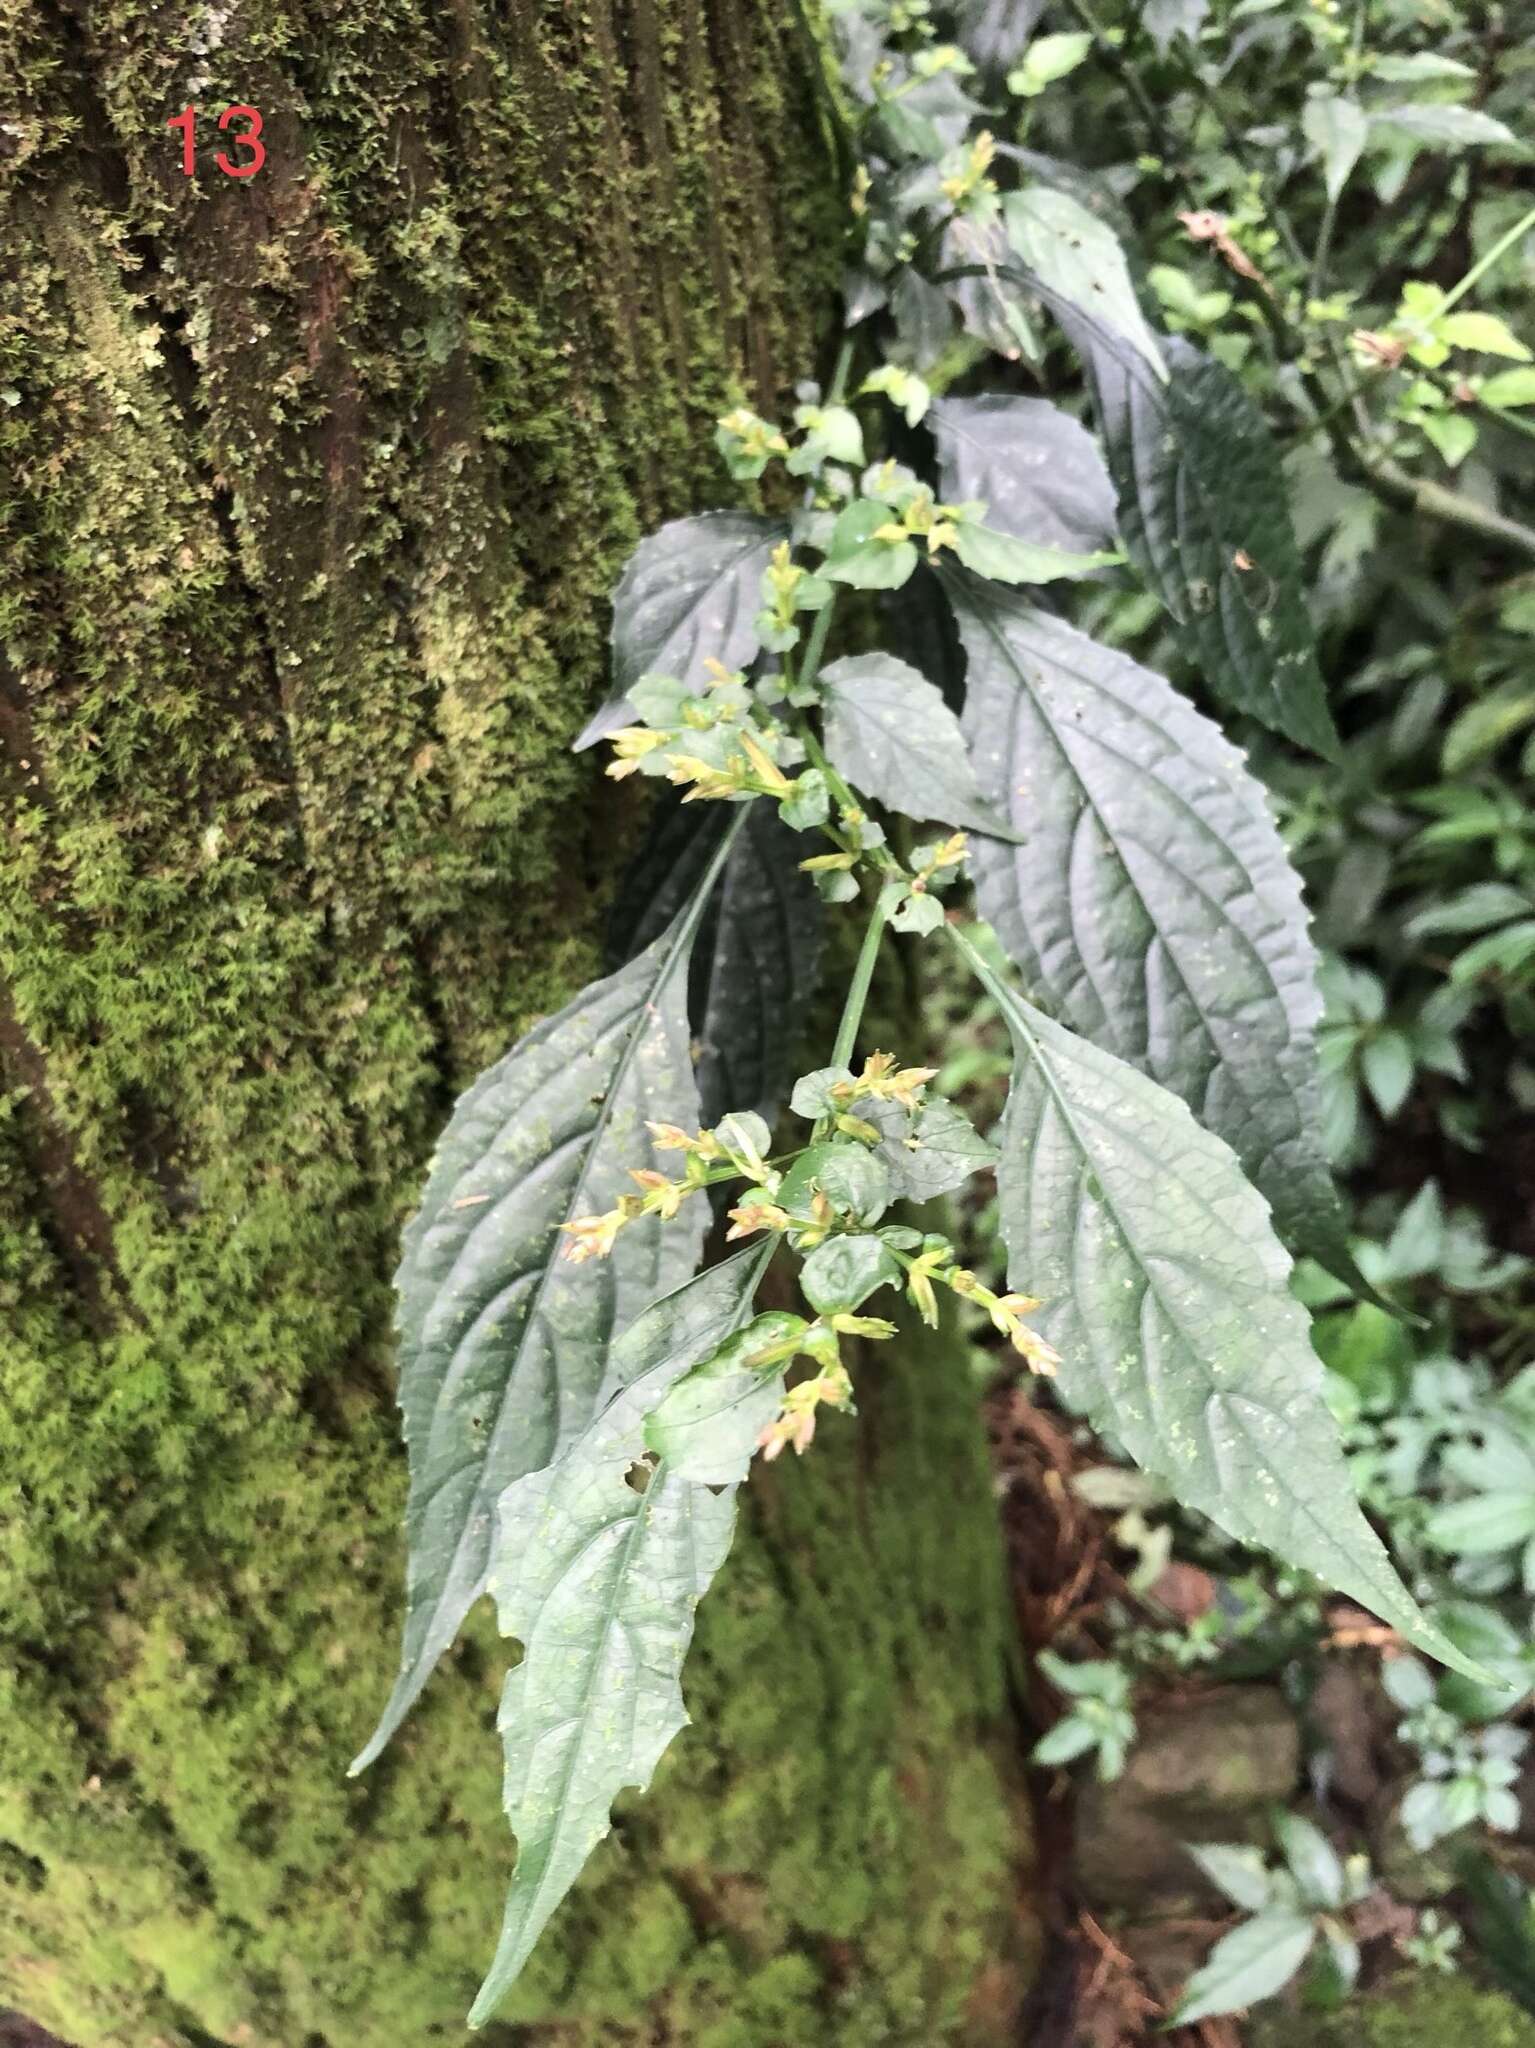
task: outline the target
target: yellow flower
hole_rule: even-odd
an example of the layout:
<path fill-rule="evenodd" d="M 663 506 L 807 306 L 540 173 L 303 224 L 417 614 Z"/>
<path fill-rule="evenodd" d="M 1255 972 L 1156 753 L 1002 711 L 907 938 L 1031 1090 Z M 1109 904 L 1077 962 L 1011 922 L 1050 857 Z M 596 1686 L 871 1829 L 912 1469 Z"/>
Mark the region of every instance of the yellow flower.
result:
<path fill-rule="evenodd" d="M 771 791 L 786 791 L 790 786 L 789 779 L 750 733 L 743 730 L 740 736 L 741 744 L 751 765 L 757 776 Z"/>
<path fill-rule="evenodd" d="M 571 1240 L 564 1247 L 563 1255 L 570 1263 L 581 1263 L 594 1258 L 607 1257 L 611 1252 L 618 1232 L 629 1219 L 622 1203 L 606 1213 L 576 1218 L 560 1226 Z"/>
<path fill-rule="evenodd" d="M 823 1405 L 844 1409 L 851 1406 L 852 1386 L 846 1371 L 839 1365 L 831 1365 L 787 1392 L 778 1418 L 763 1429 L 758 1440 L 765 1462 L 773 1462 L 788 1445 L 800 1456 L 808 1448 L 815 1435 L 818 1408 Z"/>
<path fill-rule="evenodd" d="M 641 726 L 633 726 L 620 729 L 609 737 L 617 757 L 607 765 L 605 772 L 611 779 L 622 779 L 637 771 L 642 757 L 668 741 L 670 735 Z"/>
<path fill-rule="evenodd" d="M 727 1241 L 743 1238 L 766 1229 L 781 1230 L 787 1228 L 790 1220 L 787 1212 L 770 1203 L 741 1203 L 727 1212 L 732 1226 L 726 1234 Z"/>
<path fill-rule="evenodd" d="M 740 778 L 725 770 L 721 770 L 696 757 L 678 753 L 668 755 L 669 770 L 667 779 L 675 785 L 694 784 L 682 801 L 725 799 L 740 794 Z"/>
<path fill-rule="evenodd" d="M 932 1282 L 934 1277 L 953 1256 L 951 1248 L 943 1246 L 920 1254 L 912 1263 L 908 1270 L 907 1294 L 929 1326 L 937 1327 L 939 1319 L 936 1297 Z"/>
<path fill-rule="evenodd" d="M 647 1212 L 659 1214 L 663 1220 L 670 1220 L 677 1214 L 684 1196 L 692 1190 L 685 1185 L 651 1169 L 630 1169 L 630 1177 L 644 1192 L 644 1207 Z"/>

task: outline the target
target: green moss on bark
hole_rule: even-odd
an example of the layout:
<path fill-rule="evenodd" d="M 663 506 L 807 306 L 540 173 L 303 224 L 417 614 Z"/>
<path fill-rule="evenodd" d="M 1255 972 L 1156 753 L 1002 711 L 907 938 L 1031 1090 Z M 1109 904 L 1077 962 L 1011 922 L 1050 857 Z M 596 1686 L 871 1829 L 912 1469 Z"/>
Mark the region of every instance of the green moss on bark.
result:
<path fill-rule="evenodd" d="M 612 824 L 565 742 L 601 688 L 605 591 L 627 546 L 658 517 L 726 497 L 708 427 L 727 389 L 770 394 L 806 365 L 836 264 L 835 212 L 804 48 L 768 0 L 207 6 L 108 0 L 86 13 L 0 3 L 0 589 L 0 1726 L 0 1995 L 85 2048 L 318 2048 L 453 2039 L 492 1939 L 507 1856 L 492 1720 L 503 1654 L 481 1619 L 382 1772 L 343 1780 L 394 1665 L 403 1484 L 386 1333 L 393 1245 L 433 1134 L 462 1078 L 590 974 Z M 607 1867 L 532 1979 L 526 2011 L 601 2032 L 642 1993 L 702 2042 L 766 2044 L 846 1989 L 850 2048 L 926 2004 L 937 2025 L 992 1982 L 974 1951 L 1002 1912 L 1009 1825 L 983 1737 L 998 1724 L 995 1586 L 982 1594 L 951 1694 L 917 1666 L 916 1632 L 982 1586 L 977 1557 L 917 1516 L 885 1586 L 866 1547 L 843 1596 L 797 1518 L 826 1480 L 783 1481 L 784 1530 L 747 1545 L 696 1684 L 701 1735 L 646 1818 L 660 1858 Z M 772 1643 L 803 1759 L 769 1764 L 751 1748 L 779 1730 L 723 1674 Z M 244 184 L 213 169 L 216 111 L 233 100 L 263 108 L 269 164 Z M 184 180 L 168 115 L 201 107 L 201 169 Z M 867 1493 L 857 1530 L 895 1542 L 899 1503 Z M 950 1846 L 954 1885 L 917 1873 L 925 1830 Z M 974 1486 L 974 1450 L 944 1428 L 933 1441 Z M 858 1838 L 866 1814 L 881 1822 L 872 1866 Z M 841 1638 L 864 1654 L 833 1677 Z"/>

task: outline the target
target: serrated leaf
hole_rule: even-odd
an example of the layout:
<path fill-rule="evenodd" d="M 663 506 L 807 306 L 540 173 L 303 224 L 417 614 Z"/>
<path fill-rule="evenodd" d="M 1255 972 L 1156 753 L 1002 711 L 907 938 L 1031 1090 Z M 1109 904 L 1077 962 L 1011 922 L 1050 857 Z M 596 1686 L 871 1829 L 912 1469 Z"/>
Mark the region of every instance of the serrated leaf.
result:
<path fill-rule="evenodd" d="M 1502 122 L 1478 110 L 1456 105 L 1430 104 L 1406 104 L 1371 112 L 1371 127 L 1383 126 L 1401 131 L 1424 143 L 1450 148 L 1503 144 L 1522 150 L 1523 146 L 1516 135 Z"/>
<path fill-rule="evenodd" d="M 727 1111 L 750 1108 L 772 1123 L 782 1105 L 804 1016 L 817 984 L 824 921 L 820 898 L 798 862 L 821 844 L 784 826 L 771 802 L 747 806 L 746 821 L 702 918 L 690 959 L 688 1004 L 696 1045 L 696 1077 L 703 1124 L 714 1125 Z M 649 945 L 686 903 L 731 821 L 724 806 L 658 804 L 645 844 L 620 886 L 609 927 L 609 959 L 618 965 Z"/>
<path fill-rule="evenodd" d="M 1000 266 L 1011 260 L 1011 248 L 998 220 L 983 222 L 959 214 L 947 222 L 942 231 L 940 264 L 945 273 L 974 270 L 974 274 L 947 276 L 943 287 L 966 329 L 987 347 L 1009 360 L 1037 353 L 1023 289 L 1015 277 L 1006 276 Z"/>
<path fill-rule="evenodd" d="M 1116 508 L 1114 487 L 1096 442 L 1080 423 L 1046 400 L 987 394 L 977 398 L 946 399 L 934 406 L 929 417 L 937 440 L 940 465 L 940 493 L 945 501 L 981 500 L 987 504 L 987 524 L 1019 538 L 1086 554 L 1111 546 L 1115 536 Z"/>
<path fill-rule="evenodd" d="M 1276 1993 L 1297 1973 L 1310 1950 L 1316 1934 L 1310 1918 L 1276 1908 L 1239 1925 L 1218 1942 L 1203 1966 L 1191 1976 L 1169 2019 L 1169 2024 L 1191 2025 L 1199 2019 L 1240 2011 Z"/>
<path fill-rule="evenodd" d="M 1187 652 L 1217 695 L 1299 743 L 1335 759 L 1339 743 L 1325 699 L 1280 464 L 1266 425 L 1234 376 L 1180 338 L 1163 337 L 1171 376 L 1159 381 L 1141 354 L 1101 320 L 1035 278 L 1087 368 L 1110 469 L 1119 494 L 1120 529 L 1131 561 L 1172 614 Z"/>
<path fill-rule="evenodd" d="M 645 1789 L 658 1759 L 687 1720 L 679 1682 L 697 1605 L 728 1550 L 734 1522 L 734 1490 L 717 1494 L 658 1464 L 642 1492 L 627 1483 L 631 1468 L 644 1457 L 644 1422 L 673 1384 L 725 1339 L 744 1317 L 765 1261 L 753 1249 L 700 1276 L 647 1309 L 614 1347 L 615 1397 L 549 1467 L 518 1479 L 501 1497 L 492 1584 L 503 1634 L 523 1642 L 524 1660 L 507 1676 L 498 1721 L 505 1753 L 504 1807 L 519 1844 L 497 1952 L 469 2017 L 471 2027 L 485 2024 L 510 1989 L 544 1927 L 608 1828 L 611 1803 L 624 1788 Z"/>
<path fill-rule="evenodd" d="M 1465 1659 L 1415 1605 L 1359 1507 L 1323 1391 L 1323 1368 L 1310 1344 L 1306 1313 L 1288 1292 L 1290 1261 L 1273 1233 L 1266 1207 L 1223 1142 L 1200 1128 L 1177 1097 L 1043 1015 L 999 979 L 960 931 L 949 930 L 1001 1011 L 1013 1039 L 1016 1065 L 1002 1130 L 998 1183 L 1010 1286 L 1044 1300 L 1032 1321 L 1060 1356 L 1058 1388 L 1098 1426 L 1112 1433 L 1142 1468 L 1165 1479 L 1178 1498 L 1242 1543 L 1263 1549 L 1345 1591 L 1446 1664 L 1465 1669 Z"/>
<path fill-rule="evenodd" d="M 1315 1041 L 1322 1008 L 1301 888 L 1261 789 L 1224 736 L 1160 676 L 1014 597 L 950 579 L 948 586 L 969 664 L 964 728 L 982 790 L 1020 830 L 1014 847 L 979 838 L 971 849 L 978 904 L 1027 982 L 1065 1023 L 1180 1095 L 1206 1125 L 1225 1137 L 1272 1206 L 1282 1231 L 1352 1278 L 1344 1220 L 1319 1136 L 1320 1100 Z"/>
<path fill-rule="evenodd" d="M 1113 230 L 1066 193 L 1038 183 L 1003 200 L 1003 215 L 1009 240 L 1025 267 L 1049 290 L 1091 317 L 1138 357 L 1151 377 L 1160 381 L 1166 373 L 1157 340 L 1142 315 L 1123 250 Z"/>
<path fill-rule="evenodd" d="M 1339 745 L 1324 693 L 1278 456 L 1263 419 L 1231 373 L 1178 338 L 1166 341 L 1171 379 L 1160 385 L 1129 350 L 1109 345 L 1079 322 L 1067 327 L 1089 367 L 1111 472 L 1118 488 L 1121 531 L 1131 560 L 1176 620 L 1185 650 L 1219 698 L 1301 744 L 1334 759 Z"/>
<path fill-rule="evenodd" d="M 948 294 L 927 280 L 912 264 L 902 266 L 891 289 L 890 304 L 896 326 L 899 351 L 918 372 L 936 365 L 953 338 L 954 324 Z"/>
<path fill-rule="evenodd" d="M 997 1149 L 980 1135 L 965 1115 L 944 1099 L 935 1097 L 923 1103 L 914 1114 L 889 1101 L 860 1101 L 857 1112 L 882 1133 L 877 1153 L 890 1168 L 897 1195 L 913 1201 L 924 1202 L 961 1186 L 977 1172 L 996 1163 Z"/>
<path fill-rule="evenodd" d="M 935 685 L 896 657 L 882 653 L 841 658 L 820 673 L 825 715 L 825 750 L 833 765 L 860 793 L 912 818 L 1011 836 L 1011 828 L 980 793 L 958 721 Z"/>
<path fill-rule="evenodd" d="M 705 659 L 714 658 L 729 670 L 745 667 L 758 650 L 754 621 L 761 604 L 761 578 L 776 545 L 790 536 L 782 522 L 735 511 L 714 511 L 668 523 L 644 539 L 631 556 L 613 593 L 611 686 L 609 696 L 573 743 L 576 752 L 590 747 L 633 719 L 625 693 L 642 674 L 655 671 L 690 683 L 703 677 Z"/>
<path fill-rule="evenodd" d="M 723 842 L 685 907 L 662 935 L 617 974 L 591 986 L 478 1078 L 460 1099 L 440 1140 L 420 1207 L 406 1230 L 398 1274 L 399 1397 L 409 1454 L 407 1606 L 400 1674 L 377 1730 L 350 1769 L 357 1774 L 382 1751 L 486 1584 L 496 1501 L 509 1483 L 546 1465 L 593 1415 L 610 1343 L 656 1295 L 683 1281 L 697 1262 L 708 1215 L 697 1198 L 671 1223 L 644 1217 L 621 1231 L 608 1258 L 577 1264 L 563 1257 L 564 1222 L 607 1210 L 632 1187 L 628 1171 L 675 1163 L 653 1151 L 646 1120 L 695 1127 L 699 1116 L 686 1007 L 687 962 L 698 918 L 726 850 Z"/>
<path fill-rule="evenodd" d="M 1330 199 L 1336 203 L 1364 149 L 1369 136 L 1369 119 L 1364 109 L 1355 100 L 1329 93 L 1309 98 L 1302 112 L 1302 126 L 1307 139 L 1317 150 L 1322 160 L 1325 186 Z"/>
<path fill-rule="evenodd" d="M 785 1311 L 767 1311 L 747 1324 L 676 1381 L 644 1422 L 646 1448 L 683 1478 L 710 1485 L 733 1485 L 743 1481 L 761 1432 L 780 1412 L 784 1390 L 784 1363 L 764 1369 L 759 1360 L 806 1330 L 804 1318 Z"/>

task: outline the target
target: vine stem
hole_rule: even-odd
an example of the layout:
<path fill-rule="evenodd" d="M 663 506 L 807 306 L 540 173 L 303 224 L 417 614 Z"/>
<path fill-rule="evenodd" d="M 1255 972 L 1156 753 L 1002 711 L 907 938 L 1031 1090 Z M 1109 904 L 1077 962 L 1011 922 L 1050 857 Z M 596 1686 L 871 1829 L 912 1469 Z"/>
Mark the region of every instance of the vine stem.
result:
<path fill-rule="evenodd" d="M 830 1065 L 849 1066 L 869 993 L 875 964 L 888 916 L 885 887 L 881 886 L 873 905 L 844 1005 L 833 1048 Z"/>
<path fill-rule="evenodd" d="M 1471 290 L 1508 250 L 1535 226 L 1535 207 L 1527 212 L 1474 264 L 1448 293 L 1439 311 L 1446 312 Z"/>

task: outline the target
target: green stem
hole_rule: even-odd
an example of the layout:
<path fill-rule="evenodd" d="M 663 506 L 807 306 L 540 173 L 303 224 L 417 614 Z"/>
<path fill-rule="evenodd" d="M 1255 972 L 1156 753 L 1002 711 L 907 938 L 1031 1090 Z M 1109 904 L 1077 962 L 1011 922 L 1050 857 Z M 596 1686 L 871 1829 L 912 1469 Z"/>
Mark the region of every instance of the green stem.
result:
<path fill-rule="evenodd" d="M 846 336 L 840 345 L 826 402 L 830 405 L 836 405 L 843 402 L 854 353 L 854 342 L 852 336 Z"/>
<path fill-rule="evenodd" d="M 1535 226 L 1535 208 L 1531 208 L 1489 249 L 1448 293 L 1439 312 L 1446 312 L 1468 293 L 1511 247 Z"/>
<path fill-rule="evenodd" d="M 1319 300 L 1323 295 L 1338 207 L 1338 197 L 1329 192 L 1326 200 L 1311 271 L 1308 294 L 1312 300 Z"/>
<path fill-rule="evenodd" d="M 849 1066 L 869 993 L 874 969 L 888 916 L 885 899 L 885 891 L 882 886 L 875 900 L 846 997 L 830 1061 L 833 1066 Z"/>
<path fill-rule="evenodd" d="M 835 593 L 815 616 L 798 674 L 801 687 L 812 688 L 816 683 L 836 604 Z"/>

